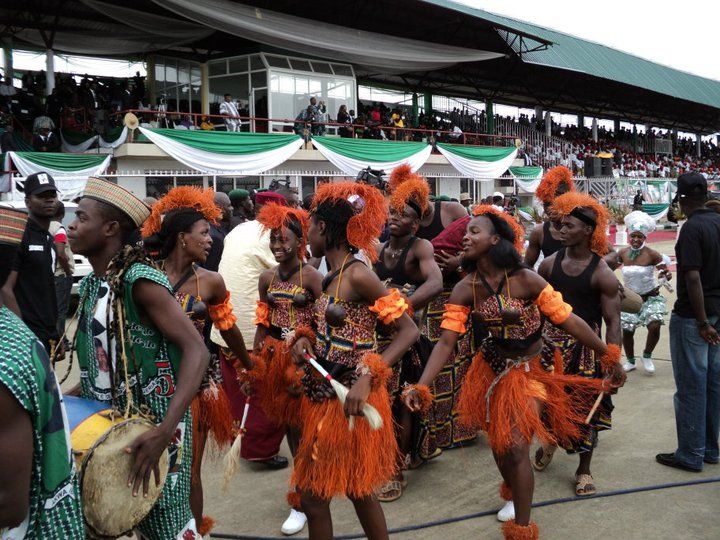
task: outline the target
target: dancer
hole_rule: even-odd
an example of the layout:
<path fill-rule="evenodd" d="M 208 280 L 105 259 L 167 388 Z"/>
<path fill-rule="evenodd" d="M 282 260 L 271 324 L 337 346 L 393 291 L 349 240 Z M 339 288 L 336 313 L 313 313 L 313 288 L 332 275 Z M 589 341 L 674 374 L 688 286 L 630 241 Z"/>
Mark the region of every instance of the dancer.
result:
<path fill-rule="evenodd" d="M 313 310 L 315 300 L 320 297 L 322 290 L 322 276 L 315 268 L 305 263 L 309 217 L 306 211 L 270 202 L 262 208 L 257 217 L 261 225 L 270 232 L 270 248 L 278 265 L 263 272 L 259 280 L 259 295 L 255 321 L 257 325 L 253 349 L 266 366 L 266 374 L 262 386 L 262 406 L 267 416 L 278 425 L 284 426 L 288 442 L 293 458 L 297 453 L 300 438 L 299 397 L 302 392 L 300 378 L 302 371 L 295 366 L 286 340 L 298 326 L 312 326 L 314 317 Z M 281 527 L 281 533 L 288 535 L 296 534 L 304 528 L 307 518 L 301 509 L 299 493 L 293 488 L 288 493 L 287 499 L 291 508 L 290 514 Z"/>
<path fill-rule="evenodd" d="M 351 499 L 366 536 L 372 540 L 388 539 L 387 528 L 383 512 L 374 491 L 391 478 L 395 471 L 398 448 L 394 436 L 387 385 L 390 369 L 417 340 L 420 333 L 407 313 L 407 302 L 394 290 L 389 293 L 374 273 L 352 255 L 360 249 L 374 258 L 376 252 L 374 243 L 387 217 L 380 191 L 368 185 L 345 182 L 321 185 L 316 193 L 308 236 L 313 256 L 326 258 L 331 271 L 323 280 L 322 294 L 315 304 L 315 330 L 299 326 L 293 338 L 293 356 L 297 362 L 303 362 L 306 354 L 313 355 L 337 380 L 351 388 L 343 407 L 330 385 L 308 364 L 302 379 L 304 394 L 301 407 L 301 440 L 291 481 L 301 490 L 302 506 L 307 515 L 310 539 L 332 539 L 333 533 L 329 500 L 340 495 Z M 381 356 L 376 354 L 375 329 L 378 321 L 395 326 L 395 337 Z M 348 418 L 360 415 L 365 403 L 373 405 L 381 415 L 383 422 L 380 430 L 373 430 L 363 418 L 354 418 L 354 429 L 350 429 Z"/>
<path fill-rule="evenodd" d="M 428 406 L 432 398 L 428 386 L 439 372 L 461 335 L 466 332 L 466 324 L 470 316 L 476 336 L 487 335 L 482 341 L 463 386 L 460 397 L 461 421 L 474 428 L 486 431 L 499 469 L 505 482 L 503 494 L 515 502 L 516 518 L 502 525 L 505 538 L 538 538 L 537 525 L 529 520 L 534 484 L 529 455 L 529 446 L 534 436 L 545 442 L 568 441 L 575 437 L 584 418 L 573 405 L 565 387 L 576 388 L 578 397 L 592 403 L 593 391 L 601 389 L 601 382 L 562 374 L 558 352 L 542 342 L 542 330 L 545 317 L 603 356 L 604 363 L 610 364 L 619 361 L 619 348 L 606 346 L 583 321 L 571 313 L 571 309 L 544 279 L 523 265 L 518 251 L 523 241 L 523 230 L 513 218 L 489 205 L 482 205 L 475 208 L 464 239 L 464 256 L 469 273 L 454 287 L 443 317 L 443 332 L 417 385 L 408 386 L 404 392 L 404 402 L 413 412 Z M 611 388 L 616 383 L 607 381 L 606 388 Z"/>
<path fill-rule="evenodd" d="M 656 229 L 655 219 L 641 211 L 633 211 L 624 218 L 629 236 L 630 245 L 619 252 L 619 257 L 622 264 L 621 269 L 625 286 L 642 296 L 643 304 L 639 314 L 621 312 L 622 337 L 627 361 L 622 367 L 628 372 L 636 369 L 634 350 L 634 335 L 636 328 L 640 326 L 647 327 L 648 333 L 642 359 L 643 366 L 647 374 L 655 374 L 655 367 L 652 360 L 652 353 L 659 340 L 661 325 L 664 325 L 664 318 L 667 312 L 664 298 L 660 293 L 660 286 L 654 277 L 654 270 L 658 269 L 658 277 L 666 282 L 672 279 L 672 273 L 668 270 L 665 258 L 660 253 L 646 245 L 647 235 Z"/>
<path fill-rule="evenodd" d="M 148 250 L 159 253 L 160 266 L 170 282 L 174 295 L 201 336 L 209 336 L 206 327 L 209 323 L 217 327 L 223 338 L 245 369 L 252 369 L 252 363 L 246 349 L 243 337 L 236 325 L 228 292 L 221 275 L 201 267 L 206 261 L 211 249 L 210 223 L 217 223 L 222 213 L 215 203 L 213 191 L 187 186 L 172 188 L 153 208 L 142 229 L 144 245 Z M 190 503 L 200 535 L 204 536 L 212 529 L 214 522 L 209 516 L 203 516 L 203 487 L 201 477 L 201 466 L 207 440 L 210 435 L 218 450 L 230 445 L 234 439 L 230 404 L 223 388 L 217 345 L 205 338 L 205 343 L 210 353 L 210 363 L 203 377 L 199 392 L 192 401 L 193 433 L 193 455 L 191 473 Z"/>
<path fill-rule="evenodd" d="M 606 343 L 620 345 L 620 309 L 619 282 L 602 257 L 607 251 L 606 227 L 608 216 L 607 210 L 589 195 L 571 192 L 558 197 L 553 204 L 551 212 L 557 217 L 563 248 L 543 261 L 538 271 L 563 297 L 573 308 L 573 312 L 587 323 L 599 337 L 603 319 L 606 327 Z M 609 393 L 605 393 L 589 424 L 583 425 L 580 436 L 570 444 L 562 445 L 569 453 L 579 453 L 579 463 L 576 473 L 576 496 L 588 496 L 596 493 L 596 487 L 590 470 L 590 466 L 599 431 L 611 428 L 612 401 Z M 564 373 L 599 379 L 606 376 L 606 370 L 591 349 L 560 327 L 549 325 L 545 331 L 545 337 L 562 351 Z M 537 471 L 545 470 L 552 459 L 555 448 L 547 446 L 538 449 L 533 464 Z M 612 365 L 614 380 L 624 382 L 625 374 L 621 365 Z M 582 410 L 582 403 L 577 410 Z"/>
<path fill-rule="evenodd" d="M 80 367 L 80 393 L 83 398 L 104 402 L 121 411 L 152 415 L 157 427 L 139 437 L 125 450 L 136 456 L 129 480 L 133 495 L 146 494 L 153 470 L 158 480 L 158 459 L 166 447 L 170 454 L 169 472 L 160 498 L 146 518 L 136 528 L 147 540 L 166 540 L 170 538 L 198 538 L 197 529 L 189 503 L 192 448 L 192 427 L 189 406 L 197 392 L 208 364 L 208 353 L 200 336 L 175 299 L 166 276 L 155 268 L 143 250 L 126 243 L 150 214 L 149 208 L 132 194 L 116 184 L 90 177 L 70 228 L 68 236 L 73 252 L 87 257 L 94 270 L 81 282 L 79 320 L 76 338 L 78 363 Z"/>
<path fill-rule="evenodd" d="M 85 537 L 78 482 L 69 440 L 69 430 L 60 390 L 46 351 L 40 341 L 21 320 L 4 305 L 0 296 L 0 453 L 6 462 L 0 471 L 0 538 L 35 540 L 59 540 Z M 5 283 L 12 269 L 13 262 L 22 240 L 28 217 L 26 213 L 13 209 L 0 207 L 0 287 Z"/>
<path fill-rule="evenodd" d="M 414 233 L 419 226 L 420 219 L 428 205 L 429 189 L 427 182 L 416 175 L 412 175 L 394 189 L 390 201 L 389 240 L 378 248 L 378 259 L 374 266 L 375 273 L 388 287 L 396 289 L 407 296 L 412 312 L 418 315 L 417 320 L 422 321 L 424 310 L 429 302 L 442 292 L 442 274 L 433 256 L 433 248 L 431 242 L 416 237 Z M 390 394 L 400 453 L 398 471 L 394 478 L 380 489 L 378 499 L 383 502 L 389 502 L 399 499 L 407 484 L 403 477 L 402 470 L 413 465 L 418 467 L 423 460 L 435 455 L 437 447 L 426 414 L 423 420 L 403 406 L 400 397 L 400 388 L 404 383 L 416 383 L 433 345 L 424 336 L 412 347 L 394 367 L 388 390 Z M 380 353 L 393 341 L 393 329 L 380 324 L 377 331 L 378 349 Z"/>

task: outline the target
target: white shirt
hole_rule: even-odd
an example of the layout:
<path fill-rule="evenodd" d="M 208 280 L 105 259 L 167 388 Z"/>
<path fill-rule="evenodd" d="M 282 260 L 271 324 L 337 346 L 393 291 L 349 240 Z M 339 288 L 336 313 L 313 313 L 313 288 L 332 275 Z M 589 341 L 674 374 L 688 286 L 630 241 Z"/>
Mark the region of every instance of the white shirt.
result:
<path fill-rule="evenodd" d="M 230 295 L 234 313 L 237 318 L 237 325 L 243 335 L 246 346 L 252 348 L 256 328 L 253 322 L 255 315 L 256 302 L 259 298 L 258 285 L 260 275 L 264 270 L 278 265 L 269 247 L 270 234 L 268 230 L 263 231 L 259 221 L 253 220 L 238 225 L 225 237 L 223 254 L 219 266 L 218 272 L 223 278 Z M 226 346 L 218 330 L 213 326 L 210 340 L 222 346 Z"/>
<path fill-rule="evenodd" d="M 223 115 L 235 116 L 239 116 L 238 110 L 234 103 L 232 102 L 223 101 L 220 105 L 219 112 Z M 236 118 L 226 118 L 225 121 L 228 122 L 236 122 L 240 120 Z"/>

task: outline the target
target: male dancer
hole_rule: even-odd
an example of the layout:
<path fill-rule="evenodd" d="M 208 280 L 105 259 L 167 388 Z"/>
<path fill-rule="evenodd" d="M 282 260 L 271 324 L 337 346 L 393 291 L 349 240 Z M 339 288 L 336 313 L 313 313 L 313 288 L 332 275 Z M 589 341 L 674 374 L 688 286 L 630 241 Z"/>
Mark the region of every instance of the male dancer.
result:
<path fill-rule="evenodd" d="M 431 243 L 414 235 L 419 226 L 421 216 L 428 203 L 429 188 L 426 181 L 418 176 L 407 180 L 395 189 L 390 199 L 389 226 L 390 239 L 378 247 L 378 260 L 374 266 L 375 272 L 387 287 L 399 289 L 407 295 L 413 312 L 417 315 L 442 291 L 443 280 L 441 271 L 433 256 L 434 251 Z M 390 502 L 400 498 L 407 483 L 403 479 L 402 469 L 434 454 L 437 448 L 427 421 L 420 423 L 399 399 L 400 387 L 403 383 L 414 384 L 421 374 L 425 358 L 421 358 L 420 349 L 414 346 L 403 358 L 399 364 L 399 368 L 391 379 L 390 391 L 401 459 L 396 476 L 379 490 L 378 499 L 383 502 Z M 381 348 L 391 340 L 384 326 L 380 325 L 378 329 L 378 340 Z M 431 344 L 426 340 L 427 346 L 424 352 L 429 355 Z"/>
<path fill-rule="evenodd" d="M 0 452 L 7 465 L 0 467 L 0 539 L 53 540 L 85 537 L 77 478 L 70 446 L 67 421 L 59 388 L 46 351 L 38 339 L 22 321 L 3 304 L 0 297 Z M 27 215 L 20 211 L 0 207 L 0 286 L 5 283 L 9 274 L 26 225 Z"/>
<path fill-rule="evenodd" d="M 68 237 L 73 251 L 87 257 L 94 270 L 81 282 L 80 293 L 81 301 L 77 340 L 77 352 L 81 373 L 81 397 L 109 403 L 122 412 L 127 406 L 132 413 L 149 411 L 157 427 L 135 439 L 126 451 L 135 457 L 128 484 L 135 497 L 142 491 L 146 494 L 153 473 L 159 478 L 158 459 L 167 447 L 170 455 L 169 473 L 161 497 L 148 515 L 137 527 L 144 539 L 158 540 L 199 538 L 189 503 L 192 444 L 191 419 L 188 408 L 199 387 L 208 363 L 208 353 L 200 336 L 176 300 L 166 276 L 154 268 L 141 249 L 127 244 L 128 240 L 150 214 L 148 207 L 129 192 L 115 184 L 96 178 L 90 178 L 69 229 Z"/>
<path fill-rule="evenodd" d="M 565 301 L 572 306 L 574 312 L 599 333 L 603 319 L 606 326 L 605 340 L 609 344 L 621 345 L 620 320 L 620 301 L 617 278 L 602 257 L 608 249 L 605 231 L 608 211 L 590 196 L 577 193 L 566 193 L 555 200 L 551 210 L 560 222 L 560 239 L 564 247 L 540 263 L 539 272 L 562 296 Z M 549 323 L 545 330 L 545 337 L 562 351 L 564 373 L 596 378 L 610 377 L 619 384 L 623 383 L 626 376 L 619 362 L 608 366 L 602 365 L 589 349 L 581 345 L 566 333 Z M 590 467 L 598 431 L 611 428 L 611 413 L 613 406 L 609 395 L 605 394 L 602 398 L 600 405 L 588 424 L 581 427 L 581 436 L 572 446 L 565 449 L 570 453 L 579 453 L 579 465 L 576 472 L 576 496 L 587 496 L 595 494 L 596 490 Z M 554 448 L 539 448 L 532 464 L 539 471 L 544 470 L 552 459 Z"/>
<path fill-rule="evenodd" d="M 447 227 L 456 220 L 468 216 L 467 210 L 461 204 L 457 202 L 436 200 L 432 205 L 429 205 L 420 221 L 420 225 L 416 233 L 417 237 L 431 241 L 436 237 Z"/>

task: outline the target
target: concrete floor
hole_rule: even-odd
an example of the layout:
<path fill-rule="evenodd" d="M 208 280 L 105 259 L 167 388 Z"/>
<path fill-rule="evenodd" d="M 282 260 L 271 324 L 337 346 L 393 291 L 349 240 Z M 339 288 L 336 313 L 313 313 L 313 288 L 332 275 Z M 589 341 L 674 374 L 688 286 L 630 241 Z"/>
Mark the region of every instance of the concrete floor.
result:
<path fill-rule="evenodd" d="M 592 468 L 599 494 L 663 484 L 720 478 L 720 466 L 707 465 L 703 473 L 695 474 L 665 467 L 655 463 L 655 453 L 675 451 L 676 441 L 672 398 L 674 389 L 666 326 L 655 353 L 657 373 L 649 377 L 641 368 L 629 374 L 627 384 L 615 398 L 614 429 L 601 433 Z M 574 500 L 533 510 L 533 519 L 539 524 L 542 538 L 629 539 L 720 539 L 720 486 L 719 482 L 598 498 Z M 498 495 L 499 475 L 487 446 L 482 439 L 470 447 L 448 451 L 419 470 L 408 472 L 409 485 L 402 499 L 382 506 L 391 529 L 499 509 L 502 503 Z M 222 490 L 222 465 L 220 460 L 207 455 L 204 464 L 205 512 L 217 520 L 213 535 L 220 538 L 280 537 L 279 529 L 288 512 L 285 497 L 290 470 L 269 471 L 245 462 L 225 494 Z M 500 526 L 493 515 L 391 535 L 399 539 L 501 539 Z M 535 502 L 572 497 L 577 457 L 558 452 L 551 466 L 542 473 L 536 473 Z M 345 499 L 331 503 L 336 535 L 361 533 L 351 504 Z M 673 242 L 663 242 L 652 245 L 663 253 L 672 254 Z M 641 350 L 646 332 L 637 332 L 636 351 Z M 675 295 L 666 293 L 670 308 Z M 288 446 L 284 445 L 281 454 L 289 456 Z"/>

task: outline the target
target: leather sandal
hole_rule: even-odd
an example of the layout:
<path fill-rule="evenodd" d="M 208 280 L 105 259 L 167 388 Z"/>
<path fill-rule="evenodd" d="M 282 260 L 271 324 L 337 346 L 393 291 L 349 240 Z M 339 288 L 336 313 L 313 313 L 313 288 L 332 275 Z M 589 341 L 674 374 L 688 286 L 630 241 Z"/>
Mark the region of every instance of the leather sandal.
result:
<path fill-rule="evenodd" d="M 576 476 L 576 485 L 575 492 L 576 496 L 581 497 L 585 497 L 597 494 L 596 493 L 596 489 L 592 475 L 588 474 L 580 474 Z"/>
<path fill-rule="evenodd" d="M 381 487 L 378 492 L 377 497 L 378 501 L 383 502 L 393 502 L 401 497 L 407 485 L 407 481 L 403 480 L 391 480 Z"/>

